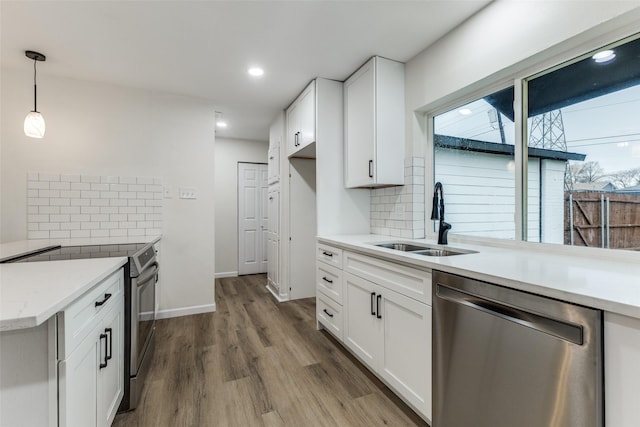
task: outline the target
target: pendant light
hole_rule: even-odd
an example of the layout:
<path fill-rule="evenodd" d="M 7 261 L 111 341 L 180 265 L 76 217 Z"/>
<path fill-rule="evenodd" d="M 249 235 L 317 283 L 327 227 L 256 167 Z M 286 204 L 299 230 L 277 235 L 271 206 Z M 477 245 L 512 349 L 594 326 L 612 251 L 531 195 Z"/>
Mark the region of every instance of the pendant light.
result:
<path fill-rule="evenodd" d="M 45 122 L 41 113 L 37 111 L 37 100 L 36 65 L 37 61 L 45 61 L 46 59 L 45 55 L 34 51 L 26 51 L 25 55 L 34 61 L 34 109 L 27 114 L 24 123 L 24 132 L 26 136 L 37 138 L 43 138 L 45 131 Z"/>

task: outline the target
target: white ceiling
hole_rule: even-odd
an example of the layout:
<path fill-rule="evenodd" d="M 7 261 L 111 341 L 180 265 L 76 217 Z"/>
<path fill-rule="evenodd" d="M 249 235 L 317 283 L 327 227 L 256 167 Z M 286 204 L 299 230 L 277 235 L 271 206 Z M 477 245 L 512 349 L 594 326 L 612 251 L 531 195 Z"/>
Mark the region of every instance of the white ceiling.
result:
<path fill-rule="evenodd" d="M 0 59 L 3 66 L 31 70 L 31 63 L 24 55 L 24 50 L 35 50 L 47 55 L 47 63 L 38 66 L 38 73 L 55 75 L 189 95 L 213 100 L 229 124 L 229 129 L 217 131 L 217 136 L 263 140 L 268 139 L 268 127 L 278 112 L 287 106 L 312 78 L 319 76 L 342 81 L 371 56 L 378 55 L 405 62 L 490 2 L 490 0 L 353 1 L 193 1 L 185 0 L 163 1 L 62 1 L 0 0 Z M 265 68 L 265 75 L 259 79 L 250 78 L 246 71 L 252 64 Z"/>

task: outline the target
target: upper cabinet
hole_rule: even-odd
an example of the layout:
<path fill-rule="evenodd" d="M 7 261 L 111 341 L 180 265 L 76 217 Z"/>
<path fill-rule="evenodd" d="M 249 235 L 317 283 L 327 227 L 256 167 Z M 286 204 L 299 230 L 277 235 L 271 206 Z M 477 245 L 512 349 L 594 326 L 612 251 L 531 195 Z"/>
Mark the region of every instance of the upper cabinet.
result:
<path fill-rule="evenodd" d="M 345 184 L 346 188 L 367 187 L 378 187 L 404 184 L 405 126 L 404 107 L 404 64 L 376 56 L 372 58 L 351 76 L 344 84 L 345 144 Z"/>
<path fill-rule="evenodd" d="M 288 157 L 295 157 L 316 158 L 315 150 L 316 134 L 315 130 L 316 126 L 316 81 L 314 80 L 307 86 L 286 111 L 286 124 L 287 153 Z"/>

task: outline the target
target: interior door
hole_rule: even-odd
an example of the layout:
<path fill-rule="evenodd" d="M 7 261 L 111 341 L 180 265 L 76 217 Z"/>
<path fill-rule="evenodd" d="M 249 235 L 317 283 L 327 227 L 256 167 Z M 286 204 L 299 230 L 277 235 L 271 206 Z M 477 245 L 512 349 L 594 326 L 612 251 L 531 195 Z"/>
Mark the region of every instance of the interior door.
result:
<path fill-rule="evenodd" d="M 238 163 L 238 275 L 265 273 L 267 268 L 266 237 L 268 230 L 267 191 L 268 187 L 267 180 L 268 173 L 266 164 L 245 163 Z"/>

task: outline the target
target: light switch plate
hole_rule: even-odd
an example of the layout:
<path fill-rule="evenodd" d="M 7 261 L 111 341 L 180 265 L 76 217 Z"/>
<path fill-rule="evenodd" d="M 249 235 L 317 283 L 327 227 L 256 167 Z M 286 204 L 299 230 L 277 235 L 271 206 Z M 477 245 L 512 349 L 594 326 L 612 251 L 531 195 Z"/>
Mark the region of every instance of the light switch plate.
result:
<path fill-rule="evenodd" d="M 197 191 L 195 188 L 191 187 L 180 187 L 179 190 L 179 198 L 182 199 L 197 199 Z"/>
<path fill-rule="evenodd" d="M 173 194 L 174 192 L 172 187 L 170 186 L 164 186 L 163 189 L 163 196 L 165 199 L 169 199 L 173 198 Z"/>

